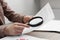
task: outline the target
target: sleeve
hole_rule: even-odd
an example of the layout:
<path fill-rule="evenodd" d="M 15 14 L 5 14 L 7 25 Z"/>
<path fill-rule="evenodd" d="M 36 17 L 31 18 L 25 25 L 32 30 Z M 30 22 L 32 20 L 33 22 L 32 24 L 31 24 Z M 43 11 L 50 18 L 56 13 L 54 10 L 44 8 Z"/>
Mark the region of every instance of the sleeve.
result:
<path fill-rule="evenodd" d="M 1 3 L 3 8 L 4 14 L 10 21 L 14 22 L 18 22 L 23 23 L 23 21 L 24 15 L 21 15 L 16 13 L 12 10 L 10 9 L 6 2 L 3 1 L 5 0 L 2 0 Z"/>

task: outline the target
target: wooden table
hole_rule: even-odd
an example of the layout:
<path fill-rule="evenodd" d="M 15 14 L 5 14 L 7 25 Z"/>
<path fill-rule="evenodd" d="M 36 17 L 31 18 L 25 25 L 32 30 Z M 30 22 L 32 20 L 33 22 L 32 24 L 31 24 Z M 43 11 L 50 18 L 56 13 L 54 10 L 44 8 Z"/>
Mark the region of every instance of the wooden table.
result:
<path fill-rule="evenodd" d="M 45 38 L 51 40 L 60 40 L 60 33 L 51 31 L 43 31 L 39 30 L 35 30 L 27 34 L 29 35 L 41 38 Z"/>

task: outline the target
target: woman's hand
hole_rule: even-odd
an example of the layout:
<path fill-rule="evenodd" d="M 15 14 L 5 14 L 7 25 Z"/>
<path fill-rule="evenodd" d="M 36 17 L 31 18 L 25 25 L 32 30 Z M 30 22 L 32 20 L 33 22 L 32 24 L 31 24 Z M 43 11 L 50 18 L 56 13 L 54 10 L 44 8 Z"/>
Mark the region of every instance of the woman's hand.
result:
<path fill-rule="evenodd" d="M 24 16 L 24 20 L 23 18 L 24 23 L 28 23 L 28 21 L 33 17 L 31 16 Z"/>
<path fill-rule="evenodd" d="M 22 34 L 23 30 L 25 27 L 28 28 L 29 28 L 29 26 L 25 24 L 21 23 L 14 23 L 10 24 L 6 27 L 4 31 L 5 35 L 18 35 Z"/>

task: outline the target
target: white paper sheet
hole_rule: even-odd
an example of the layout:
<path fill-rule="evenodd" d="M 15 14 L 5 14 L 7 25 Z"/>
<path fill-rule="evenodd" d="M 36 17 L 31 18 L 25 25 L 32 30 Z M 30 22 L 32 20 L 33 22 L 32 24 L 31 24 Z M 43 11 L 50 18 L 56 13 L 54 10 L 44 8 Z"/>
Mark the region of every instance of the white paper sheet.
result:
<path fill-rule="evenodd" d="M 48 22 L 54 19 L 55 17 L 51 8 L 50 4 L 48 3 L 34 16 L 41 16 L 42 17 L 44 21 L 43 24 L 37 27 L 35 27 L 25 28 L 22 34 L 30 32 L 39 28 L 42 27 Z"/>
<path fill-rule="evenodd" d="M 60 20 L 53 20 L 47 23 L 47 24 L 42 27 L 38 28 L 37 30 L 48 31 L 55 31 L 60 32 Z"/>
<path fill-rule="evenodd" d="M 11 37 L 7 37 L 0 39 L 1 40 L 49 40 L 47 39 L 39 38 L 27 35 L 23 35 L 21 36 L 17 36 Z"/>

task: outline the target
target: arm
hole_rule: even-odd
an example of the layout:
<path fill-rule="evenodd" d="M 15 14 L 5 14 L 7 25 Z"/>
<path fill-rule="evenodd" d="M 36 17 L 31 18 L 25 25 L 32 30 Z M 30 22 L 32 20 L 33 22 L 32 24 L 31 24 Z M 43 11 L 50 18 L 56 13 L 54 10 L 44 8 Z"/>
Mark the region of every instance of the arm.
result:
<path fill-rule="evenodd" d="M 3 1 L 5 0 L 2 0 L 1 3 L 4 11 L 4 15 L 11 21 L 14 22 L 18 22 L 23 23 L 23 20 L 24 16 L 22 15 L 17 14 L 9 8 L 9 7 L 6 2 Z"/>
<path fill-rule="evenodd" d="M 4 31 L 6 27 L 6 25 L 2 25 L 1 27 L 0 25 L 0 38 L 2 38 L 6 36 L 4 32 Z"/>

